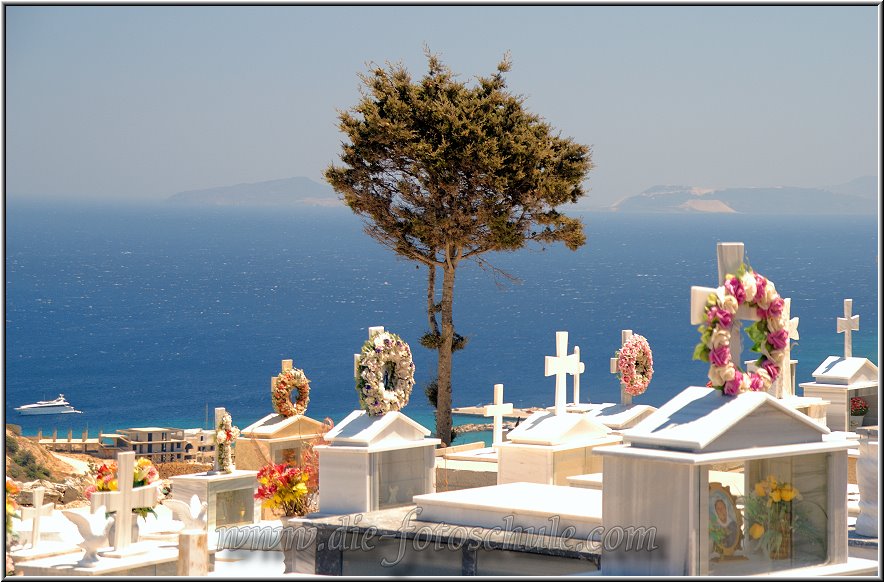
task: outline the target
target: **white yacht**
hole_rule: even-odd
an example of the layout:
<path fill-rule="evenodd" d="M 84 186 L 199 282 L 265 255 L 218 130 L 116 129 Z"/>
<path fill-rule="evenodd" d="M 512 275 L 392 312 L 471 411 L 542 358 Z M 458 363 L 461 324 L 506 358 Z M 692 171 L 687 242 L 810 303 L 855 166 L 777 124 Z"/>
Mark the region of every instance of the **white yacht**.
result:
<path fill-rule="evenodd" d="M 15 410 L 24 415 L 78 413 L 82 412 L 73 408 L 66 400 L 61 393 L 55 400 L 39 401 L 37 403 L 25 405 L 15 408 Z"/>

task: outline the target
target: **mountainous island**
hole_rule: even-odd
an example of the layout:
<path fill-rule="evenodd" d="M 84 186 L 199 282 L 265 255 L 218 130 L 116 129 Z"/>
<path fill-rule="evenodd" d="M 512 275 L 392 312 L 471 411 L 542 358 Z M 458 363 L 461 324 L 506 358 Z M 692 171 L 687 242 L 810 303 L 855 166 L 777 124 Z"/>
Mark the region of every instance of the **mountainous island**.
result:
<path fill-rule="evenodd" d="M 710 189 L 692 186 L 670 185 L 656 185 L 638 194 L 624 198 L 605 210 L 617 212 L 704 213 L 751 213 L 804 215 L 813 214 L 868 214 L 877 212 L 877 176 L 865 176 L 844 184 L 817 188 L 790 187 L 786 186 L 770 187 Z"/>
<path fill-rule="evenodd" d="M 318 183 L 304 176 L 283 179 L 179 192 L 167 199 L 170 203 L 181 205 L 240 206 L 287 206 L 344 207 L 339 199 L 337 194 L 329 185 Z"/>

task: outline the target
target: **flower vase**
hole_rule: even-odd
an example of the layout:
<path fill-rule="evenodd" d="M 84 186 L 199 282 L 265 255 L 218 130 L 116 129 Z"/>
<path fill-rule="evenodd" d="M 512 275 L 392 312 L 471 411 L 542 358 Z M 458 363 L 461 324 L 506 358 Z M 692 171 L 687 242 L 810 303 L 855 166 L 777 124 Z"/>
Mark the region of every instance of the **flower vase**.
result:
<path fill-rule="evenodd" d="M 849 427 L 850 431 L 854 431 L 857 428 L 863 425 L 864 415 L 849 415 Z"/>
<path fill-rule="evenodd" d="M 791 556 L 792 536 L 791 521 L 791 515 L 787 515 L 786 520 L 780 527 L 781 541 L 778 547 L 772 550 L 769 557 L 773 560 L 789 559 Z"/>

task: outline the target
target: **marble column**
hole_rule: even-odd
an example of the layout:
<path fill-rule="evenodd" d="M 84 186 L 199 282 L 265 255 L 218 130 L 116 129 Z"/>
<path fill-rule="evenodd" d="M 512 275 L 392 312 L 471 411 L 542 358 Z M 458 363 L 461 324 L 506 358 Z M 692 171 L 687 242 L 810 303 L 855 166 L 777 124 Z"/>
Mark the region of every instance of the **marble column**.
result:
<path fill-rule="evenodd" d="M 879 534 L 878 527 L 878 426 L 868 426 L 855 429 L 860 437 L 859 449 L 860 455 L 856 465 L 857 475 L 857 482 L 860 494 L 859 506 L 860 512 L 856 522 L 856 533 L 863 536 L 877 538 Z"/>

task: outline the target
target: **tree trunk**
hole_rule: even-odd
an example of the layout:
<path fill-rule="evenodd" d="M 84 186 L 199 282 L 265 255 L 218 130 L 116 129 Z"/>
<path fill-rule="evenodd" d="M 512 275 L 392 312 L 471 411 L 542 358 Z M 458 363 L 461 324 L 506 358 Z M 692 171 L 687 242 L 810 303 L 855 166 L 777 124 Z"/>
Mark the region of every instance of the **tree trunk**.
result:
<path fill-rule="evenodd" d="M 428 266 L 427 310 L 429 331 L 435 335 L 439 335 L 439 330 L 436 316 L 435 301 L 435 290 L 436 268 L 435 264 Z"/>
<path fill-rule="evenodd" d="M 451 375 L 454 331 L 453 320 L 453 294 L 456 265 L 449 263 L 443 266 L 443 276 L 441 323 L 441 344 L 438 351 L 438 371 L 437 422 L 437 435 L 447 447 L 451 442 L 451 429 L 452 425 L 451 404 Z"/>

